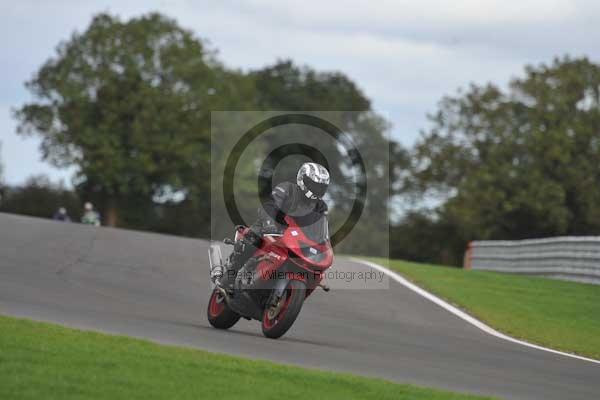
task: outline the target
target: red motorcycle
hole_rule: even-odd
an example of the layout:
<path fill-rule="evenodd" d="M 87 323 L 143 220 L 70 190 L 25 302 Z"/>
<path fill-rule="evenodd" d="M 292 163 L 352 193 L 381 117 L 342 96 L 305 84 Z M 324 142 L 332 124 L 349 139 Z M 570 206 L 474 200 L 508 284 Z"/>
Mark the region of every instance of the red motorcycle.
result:
<path fill-rule="evenodd" d="M 269 338 L 279 338 L 288 331 L 296 319 L 306 298 L 319 286 L 328 292 L 328 287 L 322 283 L 324 272 L 333 264 L 333 251 L 329 240 L 328 223 L 325 215 L 315 213 L 301 218 L 285 217 L 287 228 L 281 233 L 264 235 L 260 245 L 251 258 L 237 273 L 232 287 L 225 289 L 217 281 L 210 298 L 207 311 L 208 319 L 212 326 L 219 329 L 227 329 L 235 325 L 241 317 L 261 321 L 263 334 Z M 209 252 L 211 270 L 223 266 L 219 245 L 211 245 Z M 225 239 L 225 244 L 234 244 L 248 234 L 249 228 L 241 226 L 236 228 L 235 240 Z"/>

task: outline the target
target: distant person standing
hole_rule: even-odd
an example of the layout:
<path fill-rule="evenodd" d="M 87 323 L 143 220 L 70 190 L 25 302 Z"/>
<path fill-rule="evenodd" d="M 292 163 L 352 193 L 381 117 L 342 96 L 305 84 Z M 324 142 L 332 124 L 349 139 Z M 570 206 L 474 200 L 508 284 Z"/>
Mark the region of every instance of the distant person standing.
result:
<path fill-rule="evenodd" d="M 65 207 L 60 207 L 54 214 L 53 216 L 53 220 L 63 222 L 71 222 L 71 218 L 69 216 Z"/>
<path fill-rule="evenodd" d="M 82 217 L 81 222 L 84 224 L 96 226 L 100 226 L 100 218 L 99 214 L 95 211 L 93 206 L 91 202 L 86 202 L 84 205 L 84 213 Z"/>

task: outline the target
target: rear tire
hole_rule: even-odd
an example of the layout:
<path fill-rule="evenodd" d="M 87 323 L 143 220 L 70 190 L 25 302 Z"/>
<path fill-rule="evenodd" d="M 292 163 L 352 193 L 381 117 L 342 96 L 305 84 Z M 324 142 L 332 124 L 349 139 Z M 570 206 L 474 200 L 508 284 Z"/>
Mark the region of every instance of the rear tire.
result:
<path fill-rule="evenodd" d="M 230 309 L 223 296 L 216 287 L 210 298 L 207 310 L 207 315 L 209 323 L 214 327 L 218 329 L 228 329 L 237 323 L 240 318 L 240 315 Z"/>
<path fill-rule="evenodd" d="M 273 315 L 272 308 L 268 308 L 263 312 L 262 331 L 265 337 L 275 339 L 280 337 L 287 332 L 295 321 L 301 310 L 306 294 L 306 285 L 300 281 L 292 280 L 289 283 L 280 301 L 283 303 L 276 315 Z"/>

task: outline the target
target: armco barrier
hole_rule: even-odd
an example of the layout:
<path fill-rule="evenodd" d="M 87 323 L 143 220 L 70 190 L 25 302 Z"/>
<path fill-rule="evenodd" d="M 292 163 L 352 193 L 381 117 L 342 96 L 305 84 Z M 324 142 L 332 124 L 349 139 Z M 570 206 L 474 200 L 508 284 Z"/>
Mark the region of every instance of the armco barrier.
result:
<path fill-rule="evenodd" d="M 474 241 L 470 243 L 465 253 L 464 268 L 479 270 L 489 270 L 502 272 L 541 275 L 554 278 L 578 281 L 589 283 L 600 284 L 600 237 L 560 237 L 511 241 Z"/>

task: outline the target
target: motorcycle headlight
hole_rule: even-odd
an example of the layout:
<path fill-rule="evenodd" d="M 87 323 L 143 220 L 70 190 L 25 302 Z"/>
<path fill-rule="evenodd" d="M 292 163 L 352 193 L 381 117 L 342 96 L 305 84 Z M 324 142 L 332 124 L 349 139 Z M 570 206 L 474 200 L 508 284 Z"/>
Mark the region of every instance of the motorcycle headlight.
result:
<path fill-rule="evenodd" d="M 305 257 L 312 261 L 316 263 L 318 263 L 324 260 L 326 256 L 326 254 L 318 249 L 307 244 L 303 243 L 301 243 L 301 251 L 304 256 Z"/>

